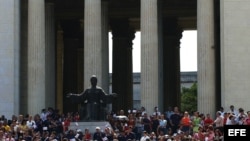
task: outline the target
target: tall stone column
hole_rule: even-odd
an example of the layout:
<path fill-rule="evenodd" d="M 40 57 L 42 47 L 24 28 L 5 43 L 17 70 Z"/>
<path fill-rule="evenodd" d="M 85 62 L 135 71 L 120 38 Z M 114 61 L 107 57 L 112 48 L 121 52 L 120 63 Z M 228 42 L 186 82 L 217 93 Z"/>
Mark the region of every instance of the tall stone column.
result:
<path fill-rule="evenodd" d="M 103 82 L 102 69 L 102 33 L 101 10 L 101 0 L 85 0 L 84 17 L 84 88 L 86 88 L 90 86 L 90 79 L 92 75 L 96 75 L 98 79 L 98 85 L 102 87 Z"/>
<path fill-rule="evenodd" d="M 63 98 L 63 102 L 64 106 L 63 109 L 64 112 L 69 111 L 74 111 L 79 108 L 77 103 L 72 103 L 66 96 L 66 94 L 70 92 L 75 93 L 79 93 L 83 91 L 78 91 L 78 82 L 84 80 L 81 78 L 79 78 L 78 73 L 80 70 L 78 64 L 78 54 L 79 48 L 81 45 L 82 38 L 80 41 L 81 35 L 80 33 L 79 35 L 79 31 L 81 31 L 81 27 L 80 22 L 77 18 L 73 20 L 62 20 L 61 19 L 60 24 L 63 30 L 63 94 L 64 94 Z M 83 83 L 81 87 L 82 89 L 83 87 Z M 70 27 L 72 28 L 67 28 Z M 66 106 L 69 105 L 71 106 Z"/>
<path fill-rule="evenodd" d="M 46 7 L 45 14 L 45 57 L 45 64 L 46 62 L 45 69 L 45 91 L 46 107 L 55 107 L 55 88 L 56 90 L 55 81 L 55 49 L 55 22 L 54 17 L 55 19 L 54 10 L 54 3 L 50 2 L 46 2 L 45 9 Z"/>
<path fill-rule="evenodd" d="M 46 70 L 45 61 L 45 4 L 44 0 L 29 0 L 28 3 L 28 28 L 29 26 L 28 33 L 28 99 L 28 113 L 32 115 L 39 113 L 40 113 L 41 109 L 45 108 L 45 75 Z"/>
<path fill-rule="evenodd" d="M 19 23 L 20 17 L 20 1 L 16 0 L 6 0 L 4 1 L 0 1 L 0 40 L 1 44 L 0 51 L 0 77 L 1 77 L 0 81 L 1 83 L 0 88 L 1 92 L 0 97 L 1 95 L 0 104 L 0 113 L 5 114 L 6 118 L 10 118 L 14 114 L 18 114 L 19 112 L 19 75 L 19 63 L 20 43 L 19 45 L 20 37 L 20 26 L 19 28 L 20 22 Z"/>
<path fill-rule="evenodd" d="M 159 64 L 159 53 L 158 32 L 158 22 L 157 5 L 157 1 L 155 0 L 141 0 L 141 106 L 144 106 L 147 110 L 149 114 L 153 113 L 153 108 L 156 106 L 160 106 L 162 105 L 158 105 L 160 100 L 159 99 L 160 93 Z M 159 107 L 160 110 L 163 107 Z"/>
<path fill-rule="evenodd" d="M 181 99 L 180 92 L 180 40 L 182 36 L 182 29 L 179 27 L 177 18 L 173 17 L 172 18 L 168 18 L 164 19 L 164 24 L 163 32 L 164 40 L 163 55 L 164 53 L 163 65 L 164 71 L 163 69 L 164 75 L 163 73 L 164 79 L 164 108 L 166 111 L 169 106 L 173 107 L 177 106 L 180 107 L 180 97 Z"/>
<path fill-rule="evenodd" d="M 197 24 L 198 46 L 198 111 L 202 112 L 203 113 L 210 113 L 212 116 L 215 115 L 216 106 L 215 108 L 216 103 L 215 94 L 215 59 L 214 38 L 214 3 L 213 5 L 214 0 L 198 0 L 197 3 Z"/>
<path fill-rule="evenodd" d="M 80 93 L 84 91 L 84 87 L 83 89 L 84 83 L 84 64 L 83 66 L 84 62 L 84 49 L 83 45 L 84 43 L 83 39 L 84 33 L 84 20 L 82 19 L 80 19 L 80 29 L 81 33 L 80 31 L 79 42 L 79 46 L 77 50 L 77 77 L 77 93 Z"/>
<path fill-rule="evenodd" d="M 114 100 L 113 105 L 113 109 L 115 110 L 119 110 L 124 109 L 122 110 L 126 111 L 133 108 L 133 94 L 132 63 L 132 42 L 135 36 L 135 31 L 130 27 L 128 19 L 112 19 L 111 24 L 113 39 L 113 60 L 112 81 L 112 91 L 119 94 L 117 98 Z"/>

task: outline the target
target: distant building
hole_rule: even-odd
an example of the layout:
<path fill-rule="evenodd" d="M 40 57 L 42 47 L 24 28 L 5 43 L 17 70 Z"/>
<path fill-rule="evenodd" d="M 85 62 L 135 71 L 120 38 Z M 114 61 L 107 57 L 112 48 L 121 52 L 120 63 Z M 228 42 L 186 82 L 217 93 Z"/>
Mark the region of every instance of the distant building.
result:
<path fill-rule="evenodd" d="M 141 102 L 140 91 L 140 83 L 141 79 L 140 77 L 140 73 L 133 73 L 133 106 L 134 108 L 138 108 L 141 107 L 140 100 Z M 186 88 L 190 88 L 193 84 L 197 82 L 197 73 L 196 71 L 193 71 L 189 72 L 181 72 L 180 79 L 181 84 L 180 84 L 181 86 L 181 90 L 184 86 Z M 110 94 L 112 90 L 112 74 L 110 74 Z"/>
<path fill-rule="evenodd" d="M 181 89 L 184 87 L 189 88 L 195 83 L 197 82 L 197 72 L 195 71 L 191 72 L 181 72 L 181 78 L 180 76 L 181 81 L 180 79 L 181 83 Z"/>

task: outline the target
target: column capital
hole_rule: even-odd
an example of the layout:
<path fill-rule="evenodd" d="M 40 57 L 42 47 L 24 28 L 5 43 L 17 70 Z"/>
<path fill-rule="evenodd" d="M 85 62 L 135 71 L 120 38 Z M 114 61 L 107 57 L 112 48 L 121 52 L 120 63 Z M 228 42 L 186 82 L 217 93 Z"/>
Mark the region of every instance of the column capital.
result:
<path fill-rule="evenodd" d="M 45 0 L 45 3 L 55 3 L 55 0 Z"/>
<path fill-rule="evenodd" d="M 101 2 L 109 2 L 111 0 L 101 0 Z"/>
<path fill-rule="evenodd" d="M 176 42 L 174 42 L 179 48 L 180 42 L 181 37 L 182 39 L 182 35 L 183 29 L 179 26 L 178 21 L 176 17 L 170 17 L 168 18 L 164 18 L 163 21 L 163 34 L 164 38 L 167 38 L 169 40 L 176 40 Z"/>
<path fill-rule="evenodd" d="M 130 23 L 129 25 L 129 20 L 127 19 L 112 19 L 110 22 L 111 27 L 112 31 L 112 35 L 115 37 L 121 38 L 122 37 L 127 37 L 132 40 L 135 38 L 135 31 L 133 27 L 131 27 Z"/>
<path fill-rule="evenodd" d="M 135 32 L 134 28 L 131 27 L 129 23 L 129 20 L 127 19 L 112 19 L 110 23 L 112 31 L 113 38 L 118 38 L 128 40 L 129 44 L 128 48 L 132 48 L 132 44 L 133 44 L 132 42 L 135 37 Z"/>
<path fill-rule="evenodd" d="M 175 35 L 180 38 L 182 37 L 182 35 L 183 29 L 179 26 L 178 21 L 179 20 L 175 17 L 170 17 L 168 18 L 164 18 L 163 21 L 163 26 L 164 24 L 163 34 L 169 36 L 167 35 L 173 36 L 171 35 Z"/>
<path fill-rule="evenodd" d="M 81 31 L 81 22 L 78 20 L 62 20 L 64 21 L 60 21 L 61 28 L 62 28 L 64 32 L 64 36 L 67 38 L 80 38 L 82 35 L 80 31 Z"/>

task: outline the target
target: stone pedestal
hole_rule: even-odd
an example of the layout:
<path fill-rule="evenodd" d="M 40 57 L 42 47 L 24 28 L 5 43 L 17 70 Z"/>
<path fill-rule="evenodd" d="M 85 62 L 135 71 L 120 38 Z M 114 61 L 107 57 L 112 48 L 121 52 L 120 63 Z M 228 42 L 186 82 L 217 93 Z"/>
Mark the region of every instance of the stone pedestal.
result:
<path fill-rule="evenodd" d="M 87 127 L 92 135 L 96 130 L 95 128 L 98 126 L 99 128 L 100 126 L 101 131 L 105 131 L 103 130 L 107 127 L 111 127 L 110 123 L 106 121 L 93 121 L 89 122 L 71 122 L 69 128 L 69 129 L 74 130 L 81 129 L 84 134 L 84 131 Z"/>

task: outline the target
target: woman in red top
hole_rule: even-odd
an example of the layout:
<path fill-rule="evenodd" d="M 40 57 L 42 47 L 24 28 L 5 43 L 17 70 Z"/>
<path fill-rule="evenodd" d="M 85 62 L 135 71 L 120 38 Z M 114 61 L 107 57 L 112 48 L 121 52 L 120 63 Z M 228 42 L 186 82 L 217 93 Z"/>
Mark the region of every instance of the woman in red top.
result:
<path fill-rule="evenodd" d="M 91 139 L 91 132 L 90 134 L 89 129 L 86 128 L 85 131 L 83 139 L 85 141 L 90 141 Z"/>
<path fill-rule="evenodd" d="M 67 116 L 63 122 L 63 129 L 64 133 L 66 131 L 68 131 L 68 126 L 69 128 L 71 120 L 71 116 L 68 112 Z"/>
<path fill-rule="evenodd" d="M 135 127 L 135 118 L 134 114 L 130 113 L 128 116 L 128 123 L 127 121 L 128 125 L 128 126 L 133 127 Z"/>
<path fill-rule="evenodd" d="M 80 120 L 80 116 L 78 112 L 77 111 L 74 115 L 74 121 L 76 122 Z"/>
<path fill-rule="evenodd" d="M 245 119 L 243 124 L 246 125 L 250 125 L 250 111 L 247 112 L 247 117 Z"/>
<path fill-rule="evenodd" d="M 190 114 L 186 111 L 185 110 L 184 115 L 181 120 L 181 131 L 185 132 L 183 133 L 188 133 L 188 135 L 191 128 L 191 124 L 192 126 L 191 121 L 189 115 Z"/>
<path fill-rule="evenodd" d="M 209 125 L 213 125 L 214 122 L 210 115 L 211 114 L 207 114 L 205 120 L 204 119 L 204 123 L 205 131 Z"/>
<path fill-rule="evenodd" d="M 196 141 L 204 141 L 205 139 L 205 135 L 204 130 L 202 126 L 201 125 L 198 129 L 198 132 L 194 133 L 193 135 L 193 139 Z"/>
<path fill-rule="evenodd" d="M 223 120 L 223 123 L 225 126 L 228 118 L 228 113 L 225 112 L 223 118 L 224 122 Z"/>
<path fill-rule="evenodd" d="M 206 135 L 205 136 L 205 140 L 208 141 L 214 141 L 214 139 L 215 135 L 214 130 L 212 125 L 209 125 L 207 128 Z"/>

